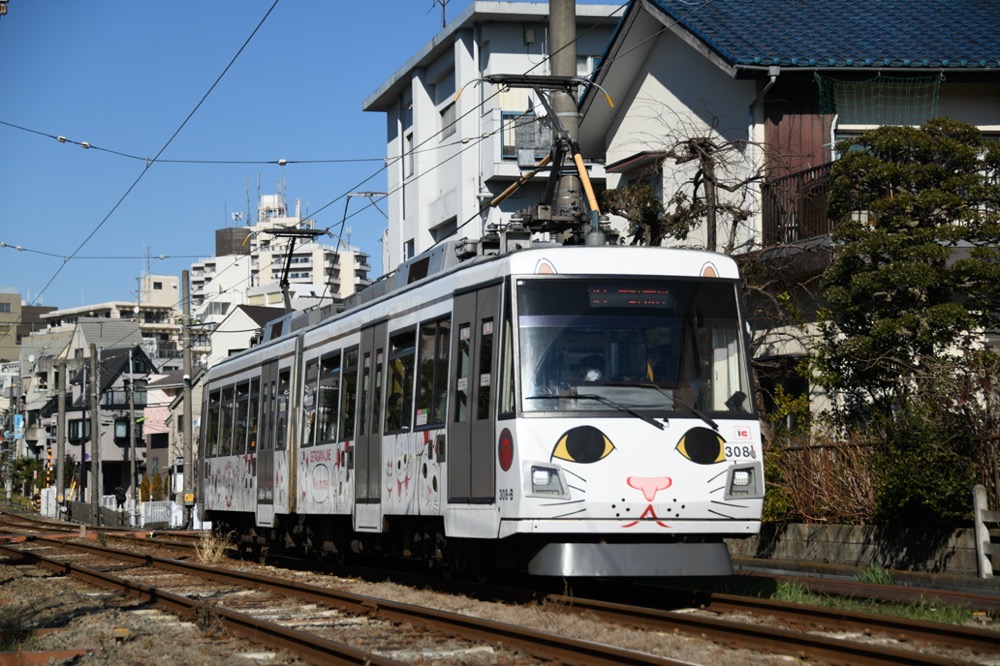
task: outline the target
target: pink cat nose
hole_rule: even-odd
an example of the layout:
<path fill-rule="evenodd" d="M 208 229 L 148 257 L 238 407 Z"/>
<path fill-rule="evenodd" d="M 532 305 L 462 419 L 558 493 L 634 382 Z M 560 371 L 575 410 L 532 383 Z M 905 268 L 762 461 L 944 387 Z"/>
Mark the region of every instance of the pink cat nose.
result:
<path fill-rule="evenodd" d="M 628 477 L 627 484 L 631 487 L 640 490 L 647 501 L 652 502 L 657 492 L 669 488 L 672 484 L 672 478 L 664 476 L 662 477 Z"/>

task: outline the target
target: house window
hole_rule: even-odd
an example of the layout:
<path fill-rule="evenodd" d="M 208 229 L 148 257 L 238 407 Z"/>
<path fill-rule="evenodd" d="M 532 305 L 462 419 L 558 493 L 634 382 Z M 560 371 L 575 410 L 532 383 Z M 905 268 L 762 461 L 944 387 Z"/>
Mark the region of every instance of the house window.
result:
<path fill-rule="evenodd" d="M 414 157 L 413 153 L 414 147 L 414 140 L 413 133 L 411 132 L 406 134 L 404 142 L 404 154 L 403 158 L 404 166 L 404 178 L 407 178 L 413 175 L 414 169 Z"/>
<path fill-rule="evenodd" d="M 11 303 L 7 302 L 0 302 L 0 312 L 4 313 L 8 313 L 11 312 Z"/>
<path fill-rule="evenodd" d="M 452 102 L 443 108 L 440 113 L 441 117 L 441 138 L 442 140 L 455 134 L 457 129 L 456 110 L 456 105 Z"/>
<path fill-rule="evenodd" d="M 162 282 L 154 281 L 153 284 L 153 289 L 156 290 L 162 290 L 163 286 Z"/>
<path fill-rule="evenodd" d="M 533 113 L 527 112 L 513 112 L 505 111 L 501 113 L 502 133 L 502 159 L 517 159 L 520 151 L 526 151 L 530 158 L 536 161 L 549 154 L 552 143 L 552 130 L 551 123 L 545 118 L 537 119 Z"/>
<path fill-rule="evenodd" d="M 879 74 L 872 78 L 864 80 L 842 80 L 816 73 L 815 77 L 819 90 L 820 113 L 834 116 L 831 139 L 834 145 L 838 142 L 877 127 L 890 125 L 901 126 L 918 126 L 938 115 L 938 100 L 942 75 L 898 77 Z"/>

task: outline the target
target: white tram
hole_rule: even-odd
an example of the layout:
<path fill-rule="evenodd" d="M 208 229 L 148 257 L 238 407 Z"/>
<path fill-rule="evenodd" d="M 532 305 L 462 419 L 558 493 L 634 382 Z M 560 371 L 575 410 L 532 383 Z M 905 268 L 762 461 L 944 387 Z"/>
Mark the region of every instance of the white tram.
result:
<path fill-rule="evenodd" d="M 198 496 L 200 514 L 224 534 L 235 530 L 246 547 L 285 547 L 340 561 L 352 552 L 416 558 L 459 572 L 498 567 L 551 576 L 714 575 L 732 573 L 725 537 L 743 537 L 758 533 L 764 490 L 760 427 L 755 410 L 735 263 L 723 255 L 687 250 L 614 246 L 549 246 L 478 258 L 448 266 L 456 246 L 448 244 L 403 266 L 382 294 L 325 317 L 277 320 L 268 341 L 213 367 L 204 379 Z"/>

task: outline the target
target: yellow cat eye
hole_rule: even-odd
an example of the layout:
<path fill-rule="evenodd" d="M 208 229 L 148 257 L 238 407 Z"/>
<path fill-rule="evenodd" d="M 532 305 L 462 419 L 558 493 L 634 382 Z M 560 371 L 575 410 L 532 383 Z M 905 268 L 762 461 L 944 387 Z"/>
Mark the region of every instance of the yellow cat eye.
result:
<path fill-rule="evenodd" d="M 586 464 L 598 461 L 608 456 L 616 448 L 609 438 L 601 431 L 591 426 L 579 426 L 568 431 L 561 436 L 553 450 L 552 457 L 565 461 Z"/>
<path fill-rule="evenodd" d="M 698 427 L 690 430 L 682 436 L 676 447 L 677 451 L 686 458 L 694 463 L 704 465 L 713 464 L 725 461 L 725 440 L 716 432 L 707 428 Z"/>

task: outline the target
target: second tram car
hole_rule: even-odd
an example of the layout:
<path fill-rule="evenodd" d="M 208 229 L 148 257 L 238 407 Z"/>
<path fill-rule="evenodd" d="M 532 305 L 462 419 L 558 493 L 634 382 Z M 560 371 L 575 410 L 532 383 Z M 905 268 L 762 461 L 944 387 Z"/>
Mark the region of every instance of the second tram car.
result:
<path fill-rule="evenodd" d="M 494 567 L 519 569 L 543 576 L 714 575 L 732 573 L 725 537 L 745 537 L 759 532 L 764 489 L 760 428 L 752 395 L 747 340 L 735 263 L 726 256 L 693 250 L 613 246 L 547 246 L 477 258 L 433 271 L 456 253 L 452 243 L 405 264 L 383 294 L 317 321 L 285 319 L 269 341 L 211 367 L 204 380 L 197 509 L 220 532 L 236 531 L 245 547 L 285 547 L 340 561 L 355 552 L 419 559 L 459 574 Z"/>

